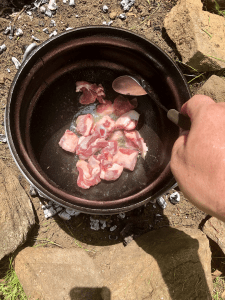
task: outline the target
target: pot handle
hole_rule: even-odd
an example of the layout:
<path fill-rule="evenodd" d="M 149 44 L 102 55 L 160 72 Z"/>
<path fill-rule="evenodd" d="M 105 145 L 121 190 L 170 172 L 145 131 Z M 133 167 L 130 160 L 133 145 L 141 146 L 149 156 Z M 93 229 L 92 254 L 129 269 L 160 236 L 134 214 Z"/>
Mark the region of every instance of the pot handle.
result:
<path fill-rule="evenodd" d="M 23 58 L 21 64 L 24 62 L 31 53 L 38 45 L 35 43 L 31 43 L 26 49 L 24 53 Z"/>

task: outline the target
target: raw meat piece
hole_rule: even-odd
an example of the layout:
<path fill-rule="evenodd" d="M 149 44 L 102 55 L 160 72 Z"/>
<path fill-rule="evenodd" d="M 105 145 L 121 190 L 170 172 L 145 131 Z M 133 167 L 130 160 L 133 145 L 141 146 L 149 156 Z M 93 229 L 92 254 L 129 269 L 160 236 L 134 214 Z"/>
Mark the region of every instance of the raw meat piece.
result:
<path fill-rule="evenodd" d="M 137 161 L 138 151 L 130 149 L 124 148 L 120 147 L 122 148 L 119 148 L 116 154 L 113 158 L 113 162 L 118 164 L 129 170 L 133 171 L 135 167 Z"/>
<path fill-rule="evenodd" d="M 77 132 L 84 136 L 89 136 L 94 123 L 94 119 L 92 115 L 90 114 L 85 114 L 87 115 L 82 115 L 78 116 L 77 120 L 76 121 L 77 126 L 76 127 Z"/>
<path fill-rule="evenodd" d="M 113 140 L 118 141 L 124 139 L 124 135 L 123 131 L 120 130 L 116 130 L 116 132 L 115 130 L 109 138 L 109 140 Z"/>
<path fill-rule="evenodd" d="M 109 133 L 113 131 L 115 126 L 115 121 L 112 119 L 107 115 L 106 115 L 95 124 L 94 125 L 92 129 L 91 133 L 94 133 L 96 131 L 100 131 L 98 130 L 102 131 L 101 135 L 102 133 L 103 135 L 103 128 L 105 131 L 107 132 L 105 132 L 107 136 L 104 137 L 106 138 L 109 134 Z"/>
<path fill-rule="evenodd" d="M 100 178 L 108 181 L 115 180 L 119 178 L 122 173 L 124 167 L 116 163 L 111 163 L 113 164 L 104 165 L 106 166 L 101 166 L 101 169 Z"/>
<path fill-rule="evenodd" d="M 138 131 L 134 130 L 135 131 L 124 131 L 124 134 L 127 140 L 127 145 L 133 147 L 134 147 L 140 151 L 143 158 L 145 158 L 146 154 L 148 150 L 148 146 L 147 148 L 146 144 Z"/>
<path fill-rule="evenodd" d="M 117 129 L 132 130 L 136 127 L 140 114 L 135 111 L 136 110 L 132 110 L 124 114 L 118 118 L 115 124 L 115 128 Z"/>
<path fill-rule="evenodd" d="M 59 146 L 60 146 L 66 151 L 74 153 L 76 152 L 76 146 L 77 148 L 79 138 L 78 137 L 75 133 L 69 130 L 66 130 L 64 134 L 61 138 L 59 142 Z"/>
<path fill-rule="evenodd" d="M 126 98 L 121 95 L 119 95 L 114 101 L 113 105 L 114 109 L 114 113 L 116 116 L 120 116 L 131 110 L 132 110 L 137 107 L 137 99 L 135 98 L 130 101 Z"/>
<path fill-rule="evenodd" d="M 87 160 L 90 156 L 94 154 L 101 149 L 107 146 L 108 145 L 108 141 L 107 141 L 103 138 L 97 138 L 94 142 L 90 143 L 88 147 L 86 149 L 86 144 L 84 148 L 83 146 L 83 142 L 77 147 L 76 154 L 79 155 L 79 159 Z"/>
<path fill-rule="evenodd" d="M 109 100 L 104 100 L 104 104 L 101 104 L 97 106 L 96 112 L 101 115 L 109 115 L 113 113 L 114 112 L 114 108 L 112 102 Z"/>
<path fill-rule="evenodd" d="M 83 160 L 79 160 L 76 165 L 77 168 L 79 172 L 79 175 L 77 181 L 78 186 L 84 189 L 88 189 L 92 186 L 96 185 L 101 181 L 100 176 L 100 166 L 98 170 L 96 164 L 94 168 L 92 168 L 91 164 L 90 164 Z"/>
<path fill-rule="evenodd" d="M 119 142 L 115 141 L 108 140 L 108 144 L 104 149 L 103 147 L 102 153 L 112 153 L 110 154 L 115 155 L 117 153 L 118 149 L 118 143 Z"/>
<path fill-rule="evenodd" d="M 82 92 L 82 94 L 80 97 L 79 102 L 82 104 L 87 105 L 91 103 L 94 103 L 97 98 L 100 103 L 104 103 L 104 100 L 105 94 L 103 86 L 100 84 L 98 85 L 94 83 L 94 84 L 84 81 L 77 81 L 76 84 L 76 92 Z"/>

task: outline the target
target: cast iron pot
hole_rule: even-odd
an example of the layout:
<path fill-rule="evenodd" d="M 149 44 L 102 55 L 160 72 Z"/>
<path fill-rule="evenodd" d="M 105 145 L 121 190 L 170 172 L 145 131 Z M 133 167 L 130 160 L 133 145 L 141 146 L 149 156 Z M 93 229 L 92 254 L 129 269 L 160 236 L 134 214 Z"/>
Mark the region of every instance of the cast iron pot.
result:
<path fill-rule="evenodd" d="M 70 128 L 73 121 L 78 115 L 87 113 L 88 109 L 79 103 L 80 94 L 75 92 L 75 82 L 82 80 L 95 83 L 101 83 L 105 89 L 107 99 L 114 100 L 117 95 L 112 88 L 112 83 L 115 78 L 122 75 L 140 75 L 150 83 L 153 95 L 159 99 L 168 109 L 173 108 L 180 110 L 181 105 L 191 97 L 187 82 L 176 64 L 158 47 L 146 39 L 126 30 L 105 26 L 96 26 L 79 28 L 62 33 L 48 40 L 36 48 L 24 62 L 18 71 L 13 82 L 9 93 L 5 119 L 6 132 L 11 152 L 19 168 L 28 181 L 44 197 L 52 200 L 64 206 L 76 209 L 86 213 L 95 214 L 113 214 L 133 209 L 159 197 L 176 183 L 169 166 L 172 147 L 180 132 L 179 128 L 168 120 L 165 112 L 156 106 L 149 96 L 138 97 L 138 106 L 136 110 L 141 114 L 137 128 L 146 142 L 149 149 L 145 159 L 139 157 L 134 172 L 125 170 L 118 180 L 110 182 L 103 181 L 99 184 L 87 190 L 79 188 L 76 183 L 78 174 L 76 167 L 77 158 L 61 149 L 58 145 L 59 140 L 65 130 Z"/>

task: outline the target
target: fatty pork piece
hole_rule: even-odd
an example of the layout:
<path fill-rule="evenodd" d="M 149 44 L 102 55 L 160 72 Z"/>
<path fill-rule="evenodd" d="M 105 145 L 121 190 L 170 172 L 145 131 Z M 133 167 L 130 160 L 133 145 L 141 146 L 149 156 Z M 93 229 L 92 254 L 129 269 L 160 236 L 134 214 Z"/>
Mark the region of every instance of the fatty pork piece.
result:
<path fill-rule="evenodd" d="M 134 110 L 132 110 L 122 115 L 117 119 L 115 123 L 115 127 L 116 129 L 131 130 L 135 129 L 136 126 L 138 122 L 140 114 Z"/>
<path fill-rule="evenodd" d="M 87 162 L 83 160 L 79 160 L 76 165 L 77 169 L 78 169 L 79 173 L 77 181 L 77 185 L 82 188 L 84 189 L 88 189 L 92 186 L 96 185 L 101 181 L 100 176 L 101 169 L 100 168 L 99 163 L 98 161 L 90 160 L 90 163 Z"/>
<path fill-rule="evenodd" d="M 135 98 L 130 101 L 128 99 L 121 95 L 120 95 L 116 98 L 115 99 L 113 105 L 114 110 L 114 114 L 117 116 L 120 116 L 131 110 L 135 109 L 137 106 L 138 105 L 137 98 Z"/>
<path fill-rule="evenodd" d="M 148 148 L 146 144 L 138 131 L 134 130 L 132 131 L 124 131 L 124 134 L 126 138 L 127 146 L 129 147 L 133 147 L 139 150 L 141 154 L 141 155 L 144 159 L 147 153 L 148 149 Z"/>
<path fill-rule="evenodd" d="M 104 180 L 111 181 L 113 181 L 119 178 L 121 175 L 123 171 L 123 166 L 116 163 L 107 163 L 109 164 L 105 164 L 101 165 L 101 169 L 100 178 Z"/>
<path fill-rule="evenodd" d="M 89 138 L 89 136 L 87 137 L 81 141 L 81 143 L 77 146 L 76 153 L 79 157 L 79 159 L 87 160 L 85 159 L 87 159 L 94 154 L 103 148 L 104 148 L 108 145 L 108 141 L 107 141 L 103 138 L 98 138 L 87 146 L 86 147 L 86 143 L 85 139 Z"/>
<path fill-rule="evenodd" d="M 100 115 L 109 115 L 113 113 L 114 112 L 114 108 L 113 103 L 109 100 L 105 100 L 104 104 L 99 104 L 97 107 L 96 112 Z"/>
<path fill-rule="evenodd" d="M 112 131 L 113 133 L 115 126 L 115 121 L 112 119 L 107 115 L 106 115 L 95 124 L 94 125 L 92 129 L 91 133 L 94 133 L 96 131 L 100 131 L 102 135 L 103 133 L 103 128 L 106 132 L 106 134 L 105 138 L 107 138 Z"/>
<path fill-rule="evenodd" d="M 82 104 L 87 105 L 95 102 L 95 101 L 97 98 L 100 103 L 104 103 L 105 94 L 103 86 L 100 84 L 98 85 L 94 83 L 94 84 L 84 81 L 77 81 L 76 84 L 76 92 L 82 92 L 82 94 L 80 97 L 79 102 Z"/>
<path fill-rule="evenodd" d="M 76 152 L 76 146 L 77 148 L 79 138 L 78 137 L 75 133 L 69 130 L 66 130 L 64 134 L 61 138 L 59 142 L 59 146 L 66 151 L 74 153 Z"/>
<path fill-rule="evenodd" d="M 82 115 L 78 116 L 78 117 L 76 121 L 76 128 L 77 132 L 81 134 L 81 135 L 86 137 L 86 136 L 90 135 L 90 133 L 92 129 L 94 123 L 94 119 L 92 115 L 90 114 L 85 114 L 87 115 Z"/>
<path fill-rule="evenodd" d="M 135 167 L 137 161 L 137 157 L 139 152 L 136 150 L 124 148 L 120 147 L 122 148 L 119 148 L 116 154 L 113 158 L 113 162 L 118 164 L 131 171 L 133 171 Z"/>

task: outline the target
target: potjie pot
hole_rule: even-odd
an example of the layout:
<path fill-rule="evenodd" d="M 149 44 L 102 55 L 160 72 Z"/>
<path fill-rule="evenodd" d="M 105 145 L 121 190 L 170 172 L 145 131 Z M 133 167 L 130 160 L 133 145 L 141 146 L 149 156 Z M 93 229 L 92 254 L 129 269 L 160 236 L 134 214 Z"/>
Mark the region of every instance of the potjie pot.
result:
<path fill-rule="evenodd" d="M 106 93 L 106 99 L 113 101 L 118 95 L 112 88 L 112 81 L 120 75 L 140 75 L 150 84 L 153 95 L 165 106 L 169 109 L 173 108 L 180 110 L 181 105 L 191 97 L 187 82 L 176 64 L 158 47 L 146 39 L 126 30 L 107 26 L 94 26 L 74 29 L 60 34 L 48 40 L 36 48 L 22 64 L 15 77 L 10 90 L 6 109 L 5 124 L 8 142 L 12 155 L 20 170 L 32 186 L 44 197 L 52 200 L 66 207 L 73 208 L 85 213 L 94 214 L 113 214 L 131 210 L 159 197 L 175 184 L 175 180 L 170 170 L 170 160 L 172 147 L 180 133 L 180 129 L 166 118 L 166 113 L 156 106 L 148 95 L 138 97 L 138 106 L 136 110 L 140 115 L 137 129 L 146 142 L 148 149 L 145 159 L 139 157 L 135 168 L 133 172 L 125 170 L 117 181 L 103 181 L 99 184 L 86 190 L 77 186 L 78 173 L 76 169 L 77 156 L 65 151 L 59 147 L 58 143 L 65 130 L 70 128 L 77 115 L 88 113 L 88 109 L 79 103 L 80 94 L 76 92 L 76 81 L 86 81 L 103 85 Z"/>

